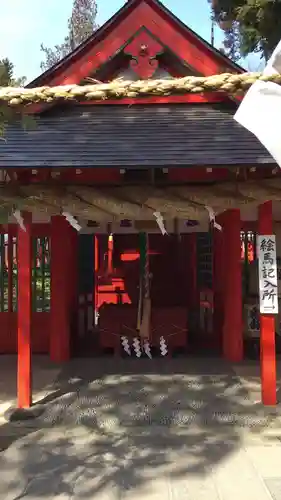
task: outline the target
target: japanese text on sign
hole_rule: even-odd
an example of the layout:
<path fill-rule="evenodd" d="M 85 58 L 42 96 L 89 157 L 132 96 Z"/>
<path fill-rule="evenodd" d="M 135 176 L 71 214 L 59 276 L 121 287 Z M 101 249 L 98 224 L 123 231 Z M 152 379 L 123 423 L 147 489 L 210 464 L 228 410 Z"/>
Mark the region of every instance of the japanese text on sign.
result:
<path fill-rule="evenodd" d="M 257 238 L 257 249 L 259 264 L 259 284 L 260 306 L 260 314 L 278 314 L 278 298 L 277 275 L 276 243 L 275 235 L 259 235 Z"/>

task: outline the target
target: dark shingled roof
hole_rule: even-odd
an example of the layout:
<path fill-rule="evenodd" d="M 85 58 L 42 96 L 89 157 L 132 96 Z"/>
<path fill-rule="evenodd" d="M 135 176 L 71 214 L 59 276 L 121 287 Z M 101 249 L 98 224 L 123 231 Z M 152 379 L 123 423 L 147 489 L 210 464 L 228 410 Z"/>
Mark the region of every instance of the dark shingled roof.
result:
<path fill-rule="evenodd" d="M 232 105 L 220 104 L 188 104 L 138 105 L 127 106 L 121 105 L 92 105 L 56 108 L 41 115 L 36 126 L 28 130 L 24 130 L 21 125 L 14 125 L 6 131 L 6 141 L 0 141 L 0 167 L 38 167 L 42 166 L 57 167 L 77 166 L 86 167 L 115 166 L 119 167 L 172 166 L 180 167 L 202 165 L 207 166 L 274 164 L 274 160 L 254 136 L 234 121 L 233 116 L 235 110 Z"/>

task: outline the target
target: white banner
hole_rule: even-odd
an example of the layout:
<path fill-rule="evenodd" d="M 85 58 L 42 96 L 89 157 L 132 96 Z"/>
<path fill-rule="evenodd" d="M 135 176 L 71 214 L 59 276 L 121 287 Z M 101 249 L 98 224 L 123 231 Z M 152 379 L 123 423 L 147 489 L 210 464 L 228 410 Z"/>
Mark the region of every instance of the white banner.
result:
<path fill-rule="evenodd" d="M 277 274 L 276 242 L 276 239 L 275 235 L 257 235 L 257 252 L 259 264 L 259 285 L 260 307 L 260 314 L 278 314 L 278 297 Z"/>
<path fill-rule="evenodd" d="M 272 82 L 256 81 L 250 88 L 243 99 L 234 116 L 235 120 L 255 135 L 272 156 L 281 168 L 280 128 L 281 126 L 281 86 Z M 269 60 L 263 73 L 265 75 L 276 75 L 281 74 L 281 40 Z"/>

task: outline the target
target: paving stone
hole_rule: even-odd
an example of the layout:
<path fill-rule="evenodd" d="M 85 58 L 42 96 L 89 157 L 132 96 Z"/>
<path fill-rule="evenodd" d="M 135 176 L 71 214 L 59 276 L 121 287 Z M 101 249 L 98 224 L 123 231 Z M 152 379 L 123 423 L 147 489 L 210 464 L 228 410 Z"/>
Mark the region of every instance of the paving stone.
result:
<path fill-rule="evenodd" d="M 261 477 L 265 479 L 274 478 L 281 476 L 280 463 L 281 465 L 281 443 L 273 446 L 268 447 L 264 446 L 255 446 L 257 447 L 246 446 L 245 449 L 246 453 Z"/>
<path fill-rule="evenodd" d="M 275 478 L 271 477 L 271 478 L 265 480 L 265 483 L 270 493 L 273 500 L 281 500 L 281 474 L 279 477 Z"/>
<path fill-rule="evenodd" d="M 258 474 L 256 470 L 244 451 L 245 450 L 241 449 L 227 457 L 221 462 L 217 468 L 213 468 L 213 475 L 219 497 L 225 500 L 269 500 L 271 497 L 267 488 L 264 482 Z"/>

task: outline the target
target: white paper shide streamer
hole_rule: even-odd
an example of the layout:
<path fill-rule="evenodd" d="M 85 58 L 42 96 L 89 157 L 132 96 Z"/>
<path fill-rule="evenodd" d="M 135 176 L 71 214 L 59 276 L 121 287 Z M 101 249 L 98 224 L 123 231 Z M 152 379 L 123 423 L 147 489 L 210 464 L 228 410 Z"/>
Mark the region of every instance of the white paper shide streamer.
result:
<path fill-rule="evenodd" d="M 233 118 L 244 127 L 255 135 L 272 156 L 281 168 L 281 153 L 280 140 L 281 118 L 281 86 L 272 82 L 266 82 L 258 80 L 252 85 L 248 91 Z M 265 75 L 273 75 L 281 73 L 281 40 L 269 60 L 263 73 Z"/>
<path fill-rule="evenodd" d="M 146 355 L 151 359 L 152 359 L 151 349 L 150 344 L 148 340 L 144 340 L 143 345 L 143 349 Z"/>
<path fill-rule="evenodd" d="M 24 219 L 22 215 L 20 210 L 15 210 L 13 213 L 13 215 L 18 224 L 22 230 L 26 232 L 26 228 L 24 223 Z"/>
<path fill-rule="evenodd" d="M 164 224 L 164 220 L 162 214 L 159 212 L 154 212 L 153 215 L 155 216 L 156 220 L 157 223 L 162 234 L 163 235 L 167 235 L 168 233 L 166 229 Z"/>
<path fill-rule="evenodd" d="M 140 358 L 142 353 L 141 350 L 140 340 L 137 337 L 133 339 L 133 345 L 135 353 L 138 358 Z"/>
<path fill-rule="evenodd" d="M 68 212 L 63 211 L 62 214 L 72 227 L 78 231 L 79 232 L 82 228 L 75 217 L 73 216 Z"/>
<path fill-rule="evenodd" d="M 121 339 L 121 343 L 125 352 L 130 356 L 131 356 L 131 351 L 128 339 L 126 336 L 122 336 Z"/>
<path fill-rule="evenodd" d="M 220 231 L 222 231 L 222 226 L 216 222 L 215 215 L 215 214 L 214 210 L 210 207 L 209 206 L 205 206 L 206 210 L 208 211 L 210 223 L 212 224 L 214 228 Z"/>
<path fill-rule="evenodd" d="M 150 343 L 148 339 L 145 339 L 142 344 L 141 341 L 138 337 L 134 337 L 132 345 L 133 349 L 137 358 L 140 358 L 142 355 L 142 350 L 149 359 L 153 359 L 151 352 L 151 347 Z M 132 351 L 130 346 L 129 339 L 125 336 L 121 336 L 121 342 L 122 346 L 125 352 L 130 356 L 132 355 Z M 168 353 L 168 346 L 165 339 L 162 335 L 159 340 L 160 344 L 160 353 L 164 358 Z"/>
<path fill-rule="evenodd" d="M 160 352 L 162 356 L 166 356 L 168 352 L 167 345 L 165 340 L 163 336 L 161 336 L 160 339 Z"/>

